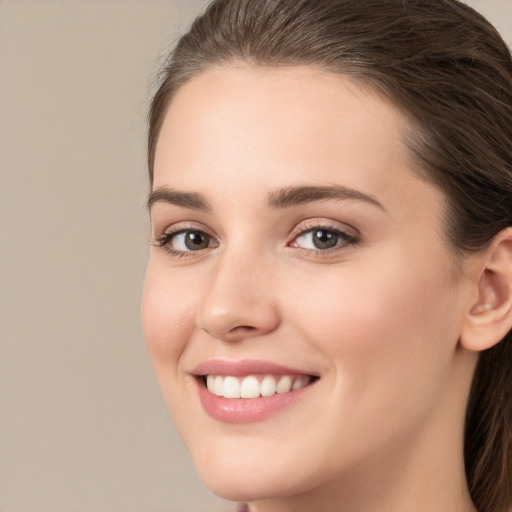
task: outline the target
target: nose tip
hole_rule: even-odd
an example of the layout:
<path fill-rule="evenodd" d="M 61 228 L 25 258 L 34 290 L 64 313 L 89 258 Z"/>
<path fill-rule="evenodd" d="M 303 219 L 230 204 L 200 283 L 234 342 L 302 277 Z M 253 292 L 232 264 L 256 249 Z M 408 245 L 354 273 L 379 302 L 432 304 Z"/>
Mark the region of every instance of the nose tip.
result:
<path fill-rule="evenodd" d="M 266 335 L 273 331 L 277 326 L 279 322 L 276 312 L 272 311 L 269 307 L 262 304 L 250 306 L 237 301 L 230 309 L 224 308 L 221 310 L 209 309 L 208 304 L 200 310 L 197 321 L 198 327 L 212 337 L 222 341 L 235 342 L 254 337 Z"/>
<path fill-rule="evenodd" d="M 276 329 L 280 322 L 280 317 L 276 303 L 276 294 L 264 285 L 264 280 L 253 272 L 240 272 L 241 268 L 236 273 L 235 268 L 232 264 L 217 269 L 209 288 L 206 292 L 196 318 L 196 326 L 215 339 L 233 342 L 268 334 Z"/>

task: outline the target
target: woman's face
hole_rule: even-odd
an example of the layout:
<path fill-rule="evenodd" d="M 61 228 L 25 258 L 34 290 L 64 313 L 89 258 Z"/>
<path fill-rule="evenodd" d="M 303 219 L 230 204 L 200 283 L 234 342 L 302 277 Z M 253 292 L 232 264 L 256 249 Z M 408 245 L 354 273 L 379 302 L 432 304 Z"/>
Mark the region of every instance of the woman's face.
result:
<path fill-rule="evenodd" d="M 307 68 L 270 69 L 224 67 L 205 72 L 184 85 L 173 99 L 165 118 L 156 149 L 154 188 L 150 199 L 153 239 L 143 298 L 143 323 L 146 340 L 166 403 L 204 481 L 215 492 L 233 500 L 291 496 L 357 480 L 357 475 L 381 471 L 381 480 L 398 465 L 407 464 L 411 453 L 428 467 L 433 447 L 451 446 L 462 415 L 467 373 L 460 361 L 459 330 L 469 303 L 469 286 L 443 238 L 443 194 L 417 176 L 402 140 L 407 126 L 399 112 L 384 100 L 343 77 Z"/>

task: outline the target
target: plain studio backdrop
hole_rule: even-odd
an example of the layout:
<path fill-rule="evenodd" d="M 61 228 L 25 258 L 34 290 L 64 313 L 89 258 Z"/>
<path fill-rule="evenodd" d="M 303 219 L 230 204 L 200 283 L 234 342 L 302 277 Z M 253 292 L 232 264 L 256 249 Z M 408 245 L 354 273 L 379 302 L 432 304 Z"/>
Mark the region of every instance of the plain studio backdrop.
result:
<path fill-rule="evenodd" d="M 0 512 L 215 512 L 232 508 L 212 495 L 201 484 L 169 418 L 159 392 L 141 334 L 140 319 L 140 296 L 148 250 L 149 226 L 144 204 L 148 188 L 145 157 L 146 114 L 149 95 L 161 58 L 201 6 L 200 0 L 0 0 L 0 489 Z M 474 0 L 469 3 L 485 14 L 512 43 L 512 0 Z"/>

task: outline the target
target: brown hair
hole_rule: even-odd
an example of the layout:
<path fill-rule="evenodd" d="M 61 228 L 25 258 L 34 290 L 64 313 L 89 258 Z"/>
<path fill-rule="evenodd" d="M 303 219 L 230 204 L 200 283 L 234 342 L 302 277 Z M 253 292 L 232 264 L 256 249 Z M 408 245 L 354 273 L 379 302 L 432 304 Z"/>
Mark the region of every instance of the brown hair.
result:
<path fill-rule="evenodd" d="M 150 112 L 148 146 L 149 171 L 152 180 L 155 147 L 166 110 L 177 89 L 205 69 L 227 63 L 243 63 L 261 66 L 311 65 L 350 76 L 384 95 L 406 114 L 413 129 L 407 142 L 421 175 L 440 188 L 447 196 L 446 234 L 455 252 L 460 256 L 483 249 L 500 230 L 512 225 L 512 60 L 509 50 L 495 29 L 478 12 L 455 0 L 214 0 L 179 41 L 163 69 L 159 88 L 154 96 Z M 472 499 L 480 512 L 508 512 L 512 504 L 512 337 L 510 332 L 499 344 L 481 354 L 475 374 L 468 404 L 464 442 L 466 473 Z"/>

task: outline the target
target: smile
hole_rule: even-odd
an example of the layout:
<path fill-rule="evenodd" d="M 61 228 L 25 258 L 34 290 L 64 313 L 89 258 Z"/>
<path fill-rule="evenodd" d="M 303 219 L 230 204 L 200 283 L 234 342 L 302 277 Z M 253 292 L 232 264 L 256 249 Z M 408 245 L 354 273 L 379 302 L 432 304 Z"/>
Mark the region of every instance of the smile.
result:
<path fill-rule="evenodd" d="M 249 423 L 262 421 L 277 414 L 283 413 L 295 404 L 304 401 L 306 396 L 310 395 L 320 379 L 320 376 L 312 374 L 308 370 L 284 366 L 266 361 L 255 360 L 230 361 L 217 359 L 204 362 L 193 369 L 190 375 L 196 383 L 196 388 L 200 402 L 204 411 L 212 418 L 223 423 Z"/>
<path fill-rule="evenodd" d="M 242 398 L 247 399 L 252 399 L 262 397 L 268 397 L 278 394 L 283 394 L 303 388 L 312 382 L 313 377 L 305 375 L 282 375 L 278 376 L 270 375 L 251 375 L 244 377 L 228 376 L 210 374 L 203 377 L 207 390 L 214 395 L 230 399 Z"/>

